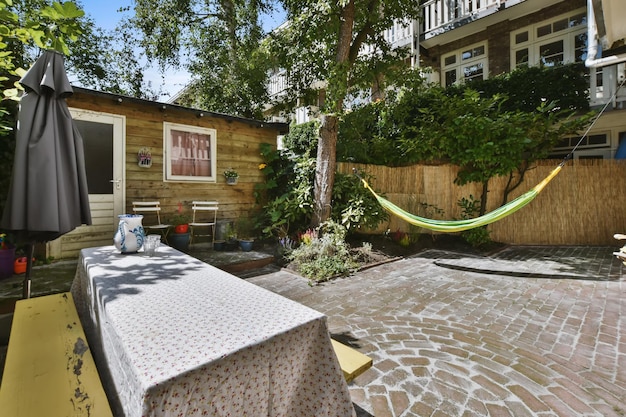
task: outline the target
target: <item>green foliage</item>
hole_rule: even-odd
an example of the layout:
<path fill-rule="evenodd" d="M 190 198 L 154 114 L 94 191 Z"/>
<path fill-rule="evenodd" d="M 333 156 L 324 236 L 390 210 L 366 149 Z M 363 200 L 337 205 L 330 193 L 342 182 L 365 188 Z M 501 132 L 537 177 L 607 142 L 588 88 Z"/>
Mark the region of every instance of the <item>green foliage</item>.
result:
<path fill-rule="evenodd" d="M 264 34 L 261 28 L 259 14 L 270 12 L 273 1 L 228 0 L 216 2 L 185 0 L 136 0 L 135 5 L 135 18 L 130 22 L 145 35 L 141 42 L 150 60 L 154 59 L 164 68 L 181 66 L 181 56 L 185 56 L 186 68 L 192 75 L 193 83 L 180 100 L 181 104 L 239 116 L 260 118 L 267 99 L 266 82 L 271 62 L 259 47 Z"/>
<path fill-rule="evenodd" d="M 382 222 L 387 220 L 389 216 L 387 212 L 383 209 L 373 195 L 363 187 L 361 181 L 357 179 L 354 175 L 348 175 L 337 173 L 335 179 L 335 183 L 332 192 L 333 205 L 331 212 L 331 218 L 339 221 L 348 230 L 352 232 L 358 229 L 374 229 Z M 370 182 L 373 178 L 363 171 L 358 174 L 367 181 Z"/>
<path fill-rule="evenodd" d="M 487 225 L 482 227 L 474 228 L 461 232 L 461 235 L 464 240 L 472 246 L 478 248 L 490 244 L 492 241 L 490 237 L 490 232 L 487 228 Z M 479 215 L 481 208 L 481 201 L 474 198 L 474 196 L 470 194 L 469 198 L 462 198 L 457 204 L 462 208 L 462 219 L 471 219 Z"/>
<path fill-rule="evenodd" d="M 417 71 L 413 73 L 396 95 L 391 95 L 386 101 L 368 104 L 346 115 L 341 124 L 337 147 L 338 160 L 399 166 L 430 161 L 440 161 L 458 164 L 465 167 L 456 182 L 464 183 L 507 174 L 521 165 L 545 157 L 559 138 L 582 129 L 589 122 L 590 114 L 578 119 L 573 112 L 588 110 L 588 103 L 585 94 L 588 87 L 587 77 L 579 64 L 553 68 L 521 68 L 504 75 L 483 81 L 446 89 L 436 86 L 426 86 Z"/>
<path fill-rule="evenodd" d="M 391 83 L 404 78 L 406 66 L 401 64 L 406 55 L 404 50 L 394 50 L 384 37 L 385 30 L 397 20 L 420 18 L 420 3 L 400 0 L 380 2 L 379 6 L 373 6 L 367 0 L 356 0 L 352 2 L 320 1 L 314 3 L 304 0 L 290 0 L 282 2 L 290 22 L 288 26 L 270 34 L 264 45 L 276 63 L 276 67 L 284 68 L 290 76 L 290 84 L 285 100 L 293 102 L 299 97 L 309 97 L 311 90 L 322 88 L 318 80 L 324 80 L 326 94 L 321 112 L 337 114 L 343 111 L 343 103 L 347 95 L 357 95 L 364 91 L 369 91 L 380 74 L 385 74 L 385 81 Z M 375 54 L 357 54 L 365 44 L 373 48 Z M 374 13 L 372 7 L 378 7 Z"/>
<path fill-rule="evenodd" d="M 553 69 L 520 69 L 507 76 L 484 82 L 485 91 L 477 91 L 475 83 L 447 89 L 436 86 L 427 87 L 416 78 L 407 84 L 398 95 L 384 103 L 374 103 L 363 107 L 346 116 L 341 127 L 338 147 L 339 159 L 362 163 L 372 163 L 374 159 L 387 165 L 398 165 L 429 162 L 447 162 L 461 167 L 454 182 L 461 185 L 471 182 L 482 183 L 484 191 L 481 196 L 480 215 L 487 205 L 488 180 L 496 176 L 509 176 L 510 180 L 502 198 L 504 204 L 510 192 L 521 183 L 525 171 L 534 161 L 546 157 L 560 138 L 580 132 L 590 121 L 593 114 L 580 115 L 574 112 L 587 108 L 586 100 L 581 99 L 582 86 L 586 81 L 584 73 L 578 65 Z M 557 84 L 555 92 L 540 98 L 534 90 L 525 92 L 519 85 L 552 91 L 545 85 L 533 80 L 541 75 Z M 511 91 L 513 99 L 507 96 Z"/>
<path fill-rule="evenodd" d="M 320 225 L 319 236 L 313 237 L 289 253 L 288 258 L 297 272 L 314 282 L 321 282 L 326 281 L 334 276 L 347 274 L 357 268 L 359 264 L 351 252 L 350 247 L 345 240 L 347 230 L 340 225 L 332 221 L 328 221 Z"/>
<path fill-rule="evenodd" d="M 288 134 L 283 138 L 284 146 L 293 152 L 299 155 L 313 156 L 316 154 L 318 142 L 320 123 L 318 120 L 308 122 L 297 125 L 291 125 Z"/>
<path fill-rule="evenodd" d="M 552 103 L 561 109 L 584 111 L 589 109 L 588 93 L 589 79 L 583 62 L 576 63 L 552 67 L 536 66 L 530 67 L 524 66 L 516 68 L 511 72 L 451 88 L 451 92 L 464 90 L 470 88 L 480 92 L 482 97 L 491 97 L 503 94 L 507 97 L 501 108 L 505 111 L 517 111 L 532 112 L 544 103 Z"/>
<path fill-rule="evenodd" d="M 298 156 L 288 151 L 274 149 L 271 145 L 263 144 L 260 149 L 265 162 L 261 170 L 265 176 L 265 183 L 257 185 L 255 189 L 257 202 L 262 208 L 261 220 L 263 235 L 283 237 L 305 230 L 309 226 L 313 213 L 313 184 L 316 159 L 304 156 Z M 366 190 L 355 176 L 337 173 L 333 191 L 332 218 L 351 231 L 361 228 L 373 228 L 388 218 L 388 214 L 381 208 L 371 193 Z M 366 173 L 361 173 L 367 180 L 371 179 Z"/>
<path fill-rule="evenodd" d="M 22 53 L 26 47 L 33 44 L 42 49 L 52 49 L 69 56 L 68 42 L 77 40 L 82 31 L 78 19 L 84 15 L 83 11 L 77 8 L 76 4 L 72 2 L 59 3 L 54 1 L 51 5 L 42 4 L 38 9 L 27 14 L 18 15 L 20 3 L 15 4 L 9 0 L 0 0 L 0 81 L 4 83 L 12 79 L 16 81 L 25 71 L 20 68 L 23 62 Z M 15 82 L 15 88 L 4 90 L 4 99 L 17 99 L 18 95 L 19 84 Z M 2 128 L 6 129 L 7 125 L 2 122 Z"/>

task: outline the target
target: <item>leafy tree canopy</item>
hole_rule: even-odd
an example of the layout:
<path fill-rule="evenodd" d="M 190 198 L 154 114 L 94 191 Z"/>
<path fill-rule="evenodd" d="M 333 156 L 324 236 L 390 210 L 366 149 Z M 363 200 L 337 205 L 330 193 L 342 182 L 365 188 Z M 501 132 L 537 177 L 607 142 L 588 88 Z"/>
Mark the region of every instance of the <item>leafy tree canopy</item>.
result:
<path fill-rule="evenodd" d="M 578 76 L 556 78 L 551 69 L 540 69 L 540 73 L 552 87 L 541 90 L 546 94 L 540 95 L 534 90 L 543 86 L 535 82 L 535 88 L 524 91 L 518 85 L 529 85 L 538 74 L 536 69 L 525 69 L 492 81 L 445 89 L 438 86 L 426 87 L 422 82 L 404 90 L 393 99 L 368 105 L 346 116 L 342 124 L 338 149 L 342 152 L 340 159 L 370 163 L 375 162 L 396 165 L 424 162 L 448 162 L 459 166 L 460 170 L 455 181 L 459 184 L 477 182 L 483 185 L 479 215 L 485 212 L 489 179 L 496 176 L 509 176 L 509 184 L 503 196 L 503 204 L 509 193 L 521 183 L 525 172 L 533 161 L 547 157 L 557 141 L 565 135 L 580 132 L 590 120 L 592 114 L 580 115 L 588 106 L 587 101 L 578 99 L 585 79 L 583 72 L 578 70 Z M 492 89 L 475 90 L 478 85 Z M 568 91 L 559 87 L 572 86 Z"/>
<path fill-rule="evenodd" d="M 180 100 L 182 104 L 248 117 L 261 117 L 263 106 L 266 101 L 267 59 L 259 52 L 259 45 L 265 34 L 261 28 L 259 15 L 272 10 L 273 0 L 136 0 L 135 17 L 131 19 L 131 24 L 139 28 L 143 35 L 140 44 L 147 54 L 148 59 L 154 59 L 163 67 L 170 66 L 174 68 L 184 65 L 192 76 L 191 86 Z"/>

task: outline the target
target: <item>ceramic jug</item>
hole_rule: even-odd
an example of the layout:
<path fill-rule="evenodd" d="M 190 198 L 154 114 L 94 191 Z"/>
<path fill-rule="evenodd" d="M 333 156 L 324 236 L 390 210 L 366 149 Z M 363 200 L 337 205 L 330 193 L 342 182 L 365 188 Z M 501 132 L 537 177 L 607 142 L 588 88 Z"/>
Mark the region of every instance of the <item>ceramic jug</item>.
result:
<path fill-rule="evenodd" d="M 113 240 L 115 247 L 123 253 L 135 253 L 142 247 L 145 237 L 145 233 L 142 224 L 143 215 L 125 214 L 118 216 L 119 220 L 118 228 Z"/>

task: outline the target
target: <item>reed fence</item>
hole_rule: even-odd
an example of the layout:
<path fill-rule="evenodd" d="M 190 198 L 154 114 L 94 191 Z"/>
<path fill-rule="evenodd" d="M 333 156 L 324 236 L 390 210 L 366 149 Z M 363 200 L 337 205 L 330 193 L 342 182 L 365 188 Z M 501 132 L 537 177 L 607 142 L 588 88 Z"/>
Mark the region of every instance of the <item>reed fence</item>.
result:
<path fill-rule="evenodd" d="M 512 215 L 488 226 L 491 238 L 495 241 L 511 244 L 540 245 L 601 245 L 622 246 L 612 237 L 616 233 L 626 233 L 626 161 L 618 160 L 577 159 L 568 162 L 562 170 L 530 204 Z M 407 211 L 429 218 L 442 219 L 461 219 L 461 209 L 458 204 L 460 198 L 480 197 L 482 187 L 479 183 L 460 186 L 453 183 L 459 168 L 452 165 L 416 165 L 405 167 L 391 167 L 345 163 L 339 163 L 338 172 L 351 173 L 353 167 L 374 176 L 370 183 L 373 189 Z M 539 162 L 526 173 L 523 183 L 509 196 L 509 201 L 532 188 L 549 174 L 560 161 L 546 160 Z M 507 177 L 497 177 L 489 182 L 488 212 L 501 205 Z M 411 225 L 391 215 L 389 221 L 369 233 L 381 233 L 386 230 L 425 233 L 431 232 Z"/>

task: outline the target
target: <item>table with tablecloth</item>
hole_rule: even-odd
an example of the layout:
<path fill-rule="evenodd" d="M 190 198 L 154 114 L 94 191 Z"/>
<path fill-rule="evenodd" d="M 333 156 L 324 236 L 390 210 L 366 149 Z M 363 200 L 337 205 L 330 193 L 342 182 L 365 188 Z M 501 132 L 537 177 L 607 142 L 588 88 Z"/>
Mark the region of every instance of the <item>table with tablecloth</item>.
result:
<path fill-rule="evenodd" d="M 72 289 L 74 299 L 113 409 L 127 417 L 166 416 L 354 416 L 354 411 L 348 389 L 330 342 L 326 318 L 323 314 L 257 286 L 169 247 L 160 247 L 157 256 L 149 257 L 142 253 L 122 254 L 112 246 L 82 249 Z"/>

